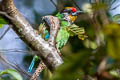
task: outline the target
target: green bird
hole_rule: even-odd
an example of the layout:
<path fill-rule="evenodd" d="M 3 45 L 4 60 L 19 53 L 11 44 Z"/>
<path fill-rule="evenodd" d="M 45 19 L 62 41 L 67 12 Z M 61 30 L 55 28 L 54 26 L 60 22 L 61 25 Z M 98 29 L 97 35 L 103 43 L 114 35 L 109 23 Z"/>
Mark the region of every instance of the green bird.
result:
<path fill-rule="evenodd" d="M 56 45 L 57 49 L 59 49 L 60 50 L 67 42 L 70 36 L 77 35 L 79 39 L 82 39 L 82 41 L 85 37 L 84 32 L 85 34 L 84 28 L 80 28 L 80 27 L 74 24 L 73 25 L 74 21 L 78 18 L 77 17 L 80 13 L 84 13 L 81 11 L 77 11 L 77 9 L 73 7 L 65 7 L 65 9 L 57 14 L 56 17 L 58 18 L 60 22 L 60 26 L 61 26 L 58 32 L 56 39 Z M 47 30 L 44 24 L 41 24 L 39 28 L 40 28 L 40 32 L 42 32 L 41 35 L 45 40 L 49 40 L 48 39 L 50 35 L 49 31 Z M 36 59 L 38 59 L 37 55 L 36 57 L 35 55 L 34 57 L 29 68 L 28 72 L 32 72 L 31 71 L 35 63 Z"/>
<path fill-rule="evenodd" d="M 57 14 L 56 16 L 56 18 L 57 16 L 60 21 L 60 26 L 61 26 L 59 31 L 58 32 L 56 40 L 57 44 L 56 45 L 58 49 L 61 49 L 68 41 L 69 37 L 74 35 L 78 35 L 80 39 L 84 39 L 82 38 L 85 37 L 84 32 L 85 34 L 84 28 L 80 28 L 80 27 L 74 24 L 73 24 L 75 20 L 76 20 L 78 15 L 81 13 L 83 13 L 83 11 L 77 11 L 77 9 L 73 7 L 65 7 L 65 8 L 62 12 Z"/>

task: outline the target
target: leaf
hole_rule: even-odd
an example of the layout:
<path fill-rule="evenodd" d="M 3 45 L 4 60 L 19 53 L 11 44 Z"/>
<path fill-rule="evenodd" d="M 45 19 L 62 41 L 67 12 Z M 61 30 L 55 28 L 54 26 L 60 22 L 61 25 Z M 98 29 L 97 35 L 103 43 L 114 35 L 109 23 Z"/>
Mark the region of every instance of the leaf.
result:
<path fill-rule="evenodd" d="M 96 43 L 93 41 L 89 41 L 91 40 L 86 39 L 84 42 L 85 47 L 93 49 L 96 49 L 98 47 Z"/>
<path fill-rule="evenodd" d="M 120 61 L 120 50 L 119 52 L 120 48 L 120 33 L 119 29 L 120 31 L 120 26 L 117 24 L 112 24 L 114 23 L 110 24 L 104 27 L 104 32 L 107 38 L 106 37 L 107 41 L 107 51 L 110 56 L 115 59 L 119 59 Z"/>
<path fill-rule="evenodd" d="M 0 24 L 8 24 L 8 23 L 4 18 L 0 17 Z"/>
<path fill-rule="evenodd" d="M 119 52 L 120 48 L 120 39 L 118 38 L 114 38 L 116 39 L 108 39 L 107 42 L 107 49 L 108 53 L 112 58 L 116 59 L 120 59 L 120 50 Z"/>
<path fill-rule="evenodd" d="M 107 7 L 108 6 L 104 3 L 98 3 L 100 4 L 95 3 L 97 4 L 93 4 L 92 8 L 95 10 L 106 9 Z"/>
<path fill-rule="evenodd" d="M 115 70 L 111 70 L 109 73 L 114 76 L 117 77 L 119 77 L 120 79 L 120 77 L 117 71 Z"/>
<path fill-rule="evenodd" d="M 4 27 L 3 26 L 3 24 L 0 24 L 0 28 Z"/>
<path fill-rule="evenodd" d="M 0 76 L 5 75 L 3 74 L 8 74 L 12 76 L 15 80 L 23 80 L 22 76 L 15 70 L 11 69 L 8 69 L 0 72 Z"/>
<path fill-rule="evenodd" d="M 4 18 L 0 17 L 0 28 L 2 28 L 4 24 L 8 24 L 6 20 Z"/>
<path fill-rule="evenodd" d="M 116 22 L 120 23 L 120 14 L 116 14 L 118 15 L 113 16 L 112 19 L 115 23 Z"/>
<path fill-rule="evenodd" d="M 117 37 L 115 38 L 120 37 L 120 30 L 119 32 L 120 28 L 119 24 L 117 24 L 111 23 L 113 24 L 109 24 L 105 26 L 103 30 L 106 35 L 111 36 L 115 36 Z"/>

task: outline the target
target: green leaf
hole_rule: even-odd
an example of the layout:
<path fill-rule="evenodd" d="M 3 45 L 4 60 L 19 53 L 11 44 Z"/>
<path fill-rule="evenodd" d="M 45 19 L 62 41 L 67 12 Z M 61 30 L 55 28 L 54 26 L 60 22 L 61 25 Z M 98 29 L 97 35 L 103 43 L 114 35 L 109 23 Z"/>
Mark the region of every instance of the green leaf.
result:
<path fill-rule="evenodd" d="M 2 28 L 4 24 L 8 24 L 6 20 L 4 18 L 0 17 L 0 28 Z"/>
<path fill-rule="evenodd" d="M 0 72 L 0 76 L 5 75 L 3 74 L 8 74 L 12 76 L 15 80 L 23 80 L 22 76 L 15 70 L 11 69 L 8 69 Z"/>
<path fill-rule="evenodd" d="M 120 77 L 117 71 L 116 70 L 112 70 L 111 69 L 110 74 L 116 77 Z"/>
<path fill-rule="evenodd" d="M 0 24 L 0 28 L 4 27 L 3 26 L 3 24 Z"/>
<path fill-rule="evenodd" d="M 116 14 L 118 15 L 113 16 L 112 19 L 115 23 L 116 22 L 120 23 L 120 14 Z"/>
<path fill-rule="evenodd" d="M 107 52 L 112 58 L 120 60 L 120 50 L 119 52 L 120 48 L 120 33 L 119 29 L 120 31 L 120 26 L 117 24 L 112 24 L 114 23 L 110 24 L 104 27 L 104 32 L 107 38 L 106 41 L 107 39 L 106 43 L 107 41 L 107 46 L 106 49 L 107 47 Z"/>
<path fill-rule="evenodd" d="M 93 41 L 86 39 L 84 42 L 85 47 L 93 49 L 96 49 L 98 47 L 96 43 Z"/>
<path fill-rule="evenodd" d="M 103 3 L 98 3 L 100 4 L 95 3 L 97 4 L 93 4 L 92 8 L 95 10 L 106 9 L 107 8 L 107 4 Z"/>
<path fill-rule="evenodd" d="M 120 59 L 120 50 L 119 52 L 120 48 L 120 39 L 119 38 L 115 38 L 113 39 L 109 38 L 107 41 L 107 49 L 108 53 L 112 58 L 116 59 Z"/>
<path fill-rule="evenodd" d="M 4 18 L 0 17 L 0 24 L 8 24 L 8 23 Z"/>

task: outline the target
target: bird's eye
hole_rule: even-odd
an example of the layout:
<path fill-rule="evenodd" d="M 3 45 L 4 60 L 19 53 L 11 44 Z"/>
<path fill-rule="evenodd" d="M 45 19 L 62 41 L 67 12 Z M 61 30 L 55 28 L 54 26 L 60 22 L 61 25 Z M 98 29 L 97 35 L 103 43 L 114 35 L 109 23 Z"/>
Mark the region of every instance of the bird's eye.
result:
<path fill-rule="evenodd" d="M 76 12 L 77 11 L 76 8 L 72 8 L 72 12 Z"/>

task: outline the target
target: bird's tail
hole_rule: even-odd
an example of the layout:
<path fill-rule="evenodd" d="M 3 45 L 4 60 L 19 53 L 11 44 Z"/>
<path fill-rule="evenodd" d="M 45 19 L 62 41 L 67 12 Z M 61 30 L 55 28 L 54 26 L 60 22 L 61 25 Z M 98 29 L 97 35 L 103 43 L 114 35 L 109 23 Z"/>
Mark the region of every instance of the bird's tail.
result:
<path fill-rule="evenodd" d="M 31 63 L 29 67 L 28 72 L 31 72 L 34 66 L 37 56 L 34 56 Z"/>

